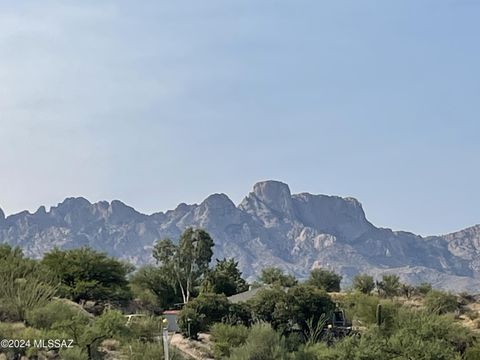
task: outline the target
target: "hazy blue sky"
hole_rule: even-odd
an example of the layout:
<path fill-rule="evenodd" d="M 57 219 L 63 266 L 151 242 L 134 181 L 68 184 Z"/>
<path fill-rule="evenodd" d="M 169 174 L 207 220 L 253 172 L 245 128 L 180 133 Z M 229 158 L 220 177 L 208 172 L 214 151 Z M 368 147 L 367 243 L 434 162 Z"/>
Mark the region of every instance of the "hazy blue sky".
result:
<path fill-rule="evenodd" d="M 307 192 L 354 196 L 362 202 L 370 220 L 378 225 L 430 234 L 449 232 L 480 222 L 479 160 L 480 102 L 480 2 L 475 0 L 349 1 L 252 1 L 0 1 L 0 206 L 8 213 L 54 205 L 68 196 L 86 196 L 90 201 L 119 199 L 146 213 L 173 208 L 180 202 L 199 202 L 212 192 L 225 192 L 238 203 L 257 180 L 276 179 L 289 183 L 293 192 Z"/>

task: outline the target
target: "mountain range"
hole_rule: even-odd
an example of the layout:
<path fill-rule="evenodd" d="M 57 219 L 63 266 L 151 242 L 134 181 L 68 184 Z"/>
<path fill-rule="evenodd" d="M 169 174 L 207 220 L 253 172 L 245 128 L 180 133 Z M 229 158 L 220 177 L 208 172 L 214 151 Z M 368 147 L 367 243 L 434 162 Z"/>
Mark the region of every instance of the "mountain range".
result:
<path fill-rule="evenodd" d="M 233 257 L 237 260 L 245 276 L 252 281 L 265 266 L 278 266 L 300 278 L 306 277 L 312 268 L 319 267 L 331 269 L 343 275 L 345 286 L 359 272 L 369 273 L 377 277 L 385 273 L 395 273 L 408 283 L 430 282 L 436 287 L 457 291 L 480 292 L 480 225 L 447 235 L 423 237 L 407 232 L 376 227 L 368 221 L 360 202 L 353 198 L 302 193 L 292 195 L 287 184 L 276 181 L 258 182 L 240 204 L 236 205 L 224 194 L 212 194 L 199 204 L 180 204 L 173 210 L 146 215 L 117 200 L 92 203 L 83 198 L 69 198 L 47 210 L 43 205 L 34 214 L 25 211 L 6 217 L 0 208 L 0 242 L 21 247 L 27 256 L 38 258 L 54 247 L 66 249 L 87 246 L 106 252 L 110 255 L 130 262 L 137 266 L 152 262 L 151 251 L 155 240 L 167 237 L 176 240 L 186 227 L 203 228 L 211 234 L 215 242 L 214 254 L 216 258 Z"/>

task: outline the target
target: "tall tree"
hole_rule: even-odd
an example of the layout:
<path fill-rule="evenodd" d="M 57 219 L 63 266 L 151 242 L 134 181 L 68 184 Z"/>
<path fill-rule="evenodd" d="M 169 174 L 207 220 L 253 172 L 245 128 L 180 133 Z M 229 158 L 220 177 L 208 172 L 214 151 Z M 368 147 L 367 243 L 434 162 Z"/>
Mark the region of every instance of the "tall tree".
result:
<path fill-rule="evenodd" d="M 178 297 L 176 283 L 170 280 L 166 274 L 159 268 L 152 265 L 147 265 L 137 270 L 130 278 L 130 284 L 135 295 L 141 298 L 144 293 L 151 294 L 147 297 L 153 296 L 154 300 L 152 303 L 153 307 L 163 309 L 167 308 L 175 303 L 180 301 Z"/>
<path fill-rule="evenodd" d="M 367 274 L 358 274 L 354 277 L 353 281 L 353 285 L 352 283 L 354 289 L 359 291 L 364 294 L 369 294 L 374 290 L 375 286 L 374 278 L 371 276 Z"/>
<path fill-rule="evenodd" d="M 229 259 L 225 258 L 221 260 L 216 259 L 216 265 L 212 270 L 208 272 L 202 284 L 202 292 L 212 292 L 229 296 L 243 292 L 248 290 L 247 282 L 242 278 L 242 274 L 238 267 L 238 263 L 233 258 Z"/>
<path fill-rule="evenodd" d="M 184 303 L 188 303 L 190 299 L 193 287 L 204 276 L 208 269 L 213 253 L 214 242 L 208 233 L 205 230 L 188 228 L 182 234 L 177 245 L 173 243 L 170 239 L 164 239 L 157 242 L 154 247 L 153 252 L 153 256 L 156 260 L 158 265 L 176 281 L 181 291 Z"/>
<path fill-rule="evenodd" d="M 306 283 L 308 285 L 315 286 L 315 287 L 323 289 L 328 292 L 340 292 L 340 284 L 343 277 L 330 270 L 316 268 L 312 270 Z"/>
<path fill-rule="evenodd" d="M 133 266 L 122 262 L 89 248 L 82 248 L 64 251 L 56 248 L 45 255 L 41 263 L 58 276 L 61 280 L 60 295 L 70 298 L 77 302 L 88 300 L 101 301 L 107 301 L 123 303 L 131 298 L 131 294 L 126 277 L 133 270 Z"/>
<path fill-rule="evenodd" d="M 284 274 L 283 270 L 279 268 L 275 267 L 267 267 L 263 269 L 259 278 L 260 282 L 268 285 L 272 285 L 284 287 L 291 287 L 296 285 L 297 281 L 293 275 L 287 274 L 289 275 Z"/>
<path fill-rule="evenodd" d="M 387 275 L 383 275 L 381 281 L 377 281 L 376 285 L 379 292 L 382 296 L 387 297 L 391 297 L 395 296 L 399 294 L 400 288 L 401 285 L 399 276 L 392 274 L 385 274 Z"/>

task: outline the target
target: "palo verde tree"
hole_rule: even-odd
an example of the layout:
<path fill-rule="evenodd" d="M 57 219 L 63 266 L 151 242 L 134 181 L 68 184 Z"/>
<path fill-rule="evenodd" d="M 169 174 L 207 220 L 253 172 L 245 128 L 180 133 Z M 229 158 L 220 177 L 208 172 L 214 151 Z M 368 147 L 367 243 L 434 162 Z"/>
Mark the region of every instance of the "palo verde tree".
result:
<path fill-rule="evenodd" d="M 208 233 L 205 230 L 188 228 L 181 234 L 178 244 L 174 244 L 170 239 L 164 239 L 157 242 L 154 247 L 153 252 L 153 256 L 163 271 L 176 281 L 182 293 L 183 302 L 187 304 L 190 299 L 193 288 L 205 274 L 208 270 L 209 264 L 213 255 L 213 250 L 214 242 Z"/>

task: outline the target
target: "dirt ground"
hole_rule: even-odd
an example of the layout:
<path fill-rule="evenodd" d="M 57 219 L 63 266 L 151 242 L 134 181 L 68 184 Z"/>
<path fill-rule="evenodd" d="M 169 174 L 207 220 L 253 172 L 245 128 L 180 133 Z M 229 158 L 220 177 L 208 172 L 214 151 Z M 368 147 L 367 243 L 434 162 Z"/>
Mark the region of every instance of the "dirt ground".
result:
<path fill-rule="evenodd" d="M 199 334 L 199 340 L 190 340 L 185 338 L 180 334 L 174 334 L 171 339 L 170 344 L 178 349 L 183 353 L 188 356 L 192 359 L 197 360 L 213 360 L 213 357 L 210 351 L 210 342 L 208 334 Z"/>

